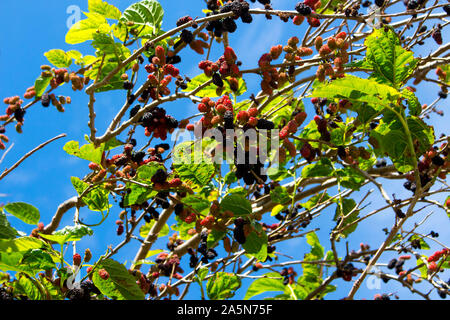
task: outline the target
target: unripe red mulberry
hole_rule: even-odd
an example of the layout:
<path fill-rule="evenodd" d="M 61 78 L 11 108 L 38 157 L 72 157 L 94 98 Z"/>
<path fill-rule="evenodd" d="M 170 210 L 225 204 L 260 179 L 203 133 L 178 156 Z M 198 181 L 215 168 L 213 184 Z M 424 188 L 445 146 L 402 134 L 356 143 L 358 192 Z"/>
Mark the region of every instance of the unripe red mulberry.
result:
<path fill-rule="evenodd" d="M 292 142 L 287 139 L 284 139 L 283 144 L 285 146 L 289 153 L 292 158 L 295 157 L 297 152 L 295 146 Z"/>
<path fill-rule="evenodd" d="M 296 121 L 294 120 L 290 120 L 292 121 L 289 121 L 286 127 L 287 127 L 287 128 L 290 133 L 296 133 L 298 129 L 298 125 Z"/>
<path fill-rule="evenodd" d="M 246 123 L 248 121 L 249 117 L 249 115 L 247 111 L 243 110 L 241 110 L 237 115 L 237 120 L 242 123 Z"/>
<path fill-rule="evenodd" d="M 289 135 L 289 131 L 287 127 L 285 127 L 280 131 L 279 135 L 280 139 L 284 139 L 288 137 Z"/>
<path fill-rule="evenodd" d="M 325 45 L 324 45 L 320 48 L 319 53 L 322 57 L 324 57 L 328 55 L 332 52 L 330 48 L 326 43 Z"/>
<path fill-rule="evenodd" d="M 295 115 L 294 119 L 298 126 L 300 126 L 305 120 L 307 116 L 306 112 L 299 112 L 299 113 Z"/>
<path fill-rule="evenodd" d="M 296 16 L 293 19 L 293 24 L 296 25 L 301 25 L 304 20 L 304 16 L 300 15 Z"/>
<path fill-rule="evenodd" d="M 81 258 L 80 254 L 77 253 L 73 255 L 73 264 L 74 266 L 78 266 L 81 265 L 82 258 Z"/>
<path fill-rule="evenodd" d="M 171 180 L 170 179 L 169 184 L 171 188 L 176 188 L 181 186 L 182 184 L 182 183 L 181 179 L 177 178 L 175 178 Z"/>
<path fill-rule="evenodd" d="M 109 273 L 104 269 L 100 269 L 98 272 L 99 275 L 101 279 L 105 280 L 109 279 Z"/>
<path fill-rule="evenodd" d="M 317 51 L 319 51 L 323 44 L 323 38 L 321 36 L 317 36 L 319 37 L 316 37 L 315 42 L 315 47 Z"/>
<path fill-rule="evenodd" d="M 276 46 L 273 46 L 270 51 L 270 54 L 273 60 L 274 60 L 278 59 L 282 52 L 283 51 L 283 47 L 280 45 Z"/>
<path fill-rule="evenodd" d="M 319 27 L 320 25 L 320 20 L 316 18 L 308 17 L 307 20 L 310 26 L 313 27 Z"/>
<path fill-rule="evenodd" d="M 335 50 L 337 47 L 336 43 L 336 39 L 331 37 L 331 38 L 328 39 L 327 42 L 328 47 L 332 50 Z"/>
<path fill-rule="evenodd" d="M 339 33 L 335 36 L 335 38 L 339 38 L 345 40 L 345 39 L 347 35 L 345 31 L 343 31 Z"/>
<path fill-rule="evenodd" d="M 250 117 L 248 121 L 248 125 L 251 125 L 249 126 L 255 127 L 258 123 L 258 119 L 254 117 Z"/>

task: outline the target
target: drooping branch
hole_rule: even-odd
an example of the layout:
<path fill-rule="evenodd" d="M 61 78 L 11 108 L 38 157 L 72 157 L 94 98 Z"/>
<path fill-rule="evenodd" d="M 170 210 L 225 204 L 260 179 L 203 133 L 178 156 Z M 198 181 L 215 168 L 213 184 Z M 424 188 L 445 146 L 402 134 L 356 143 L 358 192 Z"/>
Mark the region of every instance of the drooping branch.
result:
<path fill-rule="evenodd" d="M 52 142 L 61 138 L 66 137 L 65 133 L 57 136 L 41 144 L 35 148 L 28 152 L 12 166 L 8 169 L 4 169 L 6 170 L 0 175 L 0 180 L 1 180 L 16 168 L 25 160 L 32 155 L 32 154 L 41 149 Z"/>

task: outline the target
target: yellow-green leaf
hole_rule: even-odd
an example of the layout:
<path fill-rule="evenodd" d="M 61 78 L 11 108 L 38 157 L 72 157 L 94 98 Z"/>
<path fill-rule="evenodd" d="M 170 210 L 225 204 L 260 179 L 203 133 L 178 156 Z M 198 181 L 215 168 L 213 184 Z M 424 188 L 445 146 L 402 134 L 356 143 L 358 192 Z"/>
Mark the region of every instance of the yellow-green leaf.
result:
<path fill-rule="evenodd" d="M 109 19 L 114 19 L 118 20 L 121 16 L 121 12 L 118 8 L 113 5 L 109 4 L 105 1 L 99 0 L 89 0 L 88 2 L 88 6 L 89 12 L 93 13 L 97 13 Z"/>
<path fill-rule="evenodd" d="M 98 31 L 104 33 L 109 32 L 109 26 L 105 17 L 98 13 L 85 13 L 87 19 L 82 20 L 76 23 L 71 27 L 66 35 L 66 43 L 71 44 L 76 44 L 84 42 L 93 39 L 93 35 Z"/>
<path fill-rule="evenodd" d="M 72 63 L 72 58 L 62 50 L 60 49 L 54 49 L 44 53 L 44 55 L 48 60 L 53 65 L 58 68 L 65 68 L 69 67 Z"/>

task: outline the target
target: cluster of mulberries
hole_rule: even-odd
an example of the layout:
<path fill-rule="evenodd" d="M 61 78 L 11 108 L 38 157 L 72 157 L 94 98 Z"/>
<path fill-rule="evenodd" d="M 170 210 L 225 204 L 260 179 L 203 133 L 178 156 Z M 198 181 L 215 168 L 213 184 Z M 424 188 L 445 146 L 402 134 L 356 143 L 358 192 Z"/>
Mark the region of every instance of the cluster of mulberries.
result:
<path fill-rule="evenodd" d="M 403 268 L 406 259 L 399 258 L 398 260 L 394 258 L 395 259 L 390 260 L 386 267 L 389 269 L 395 269 L 396 274 L 399 275 L 403 274 Z"/>
<path fill-rule="evenodd" d="M 315 45 L 316 49 L 321 57 L 324 58 L 324 62 L 320 64 L 316 73 L 317 79 L 321 82 L 325 81 L 325 77 L 328 76 L 333 79 L 345 76 L 344 75 L 344 70 L 343 66 L 348 62 L 349 56 L 347 50 L 349 47 L 349 42 L 345 40 L 346 36 L 347 36 L 345 32 L 341 32 L 334 37 L 329 37 L 326 44 L 320 36 L 315 39 Z M 330 62 L 330 58 L 333 58 L 334 68 Z"/>
<path fill-rule="evenodd" d="M 173 270 L 178 273 L 182 273 L 184 272 L 182 268 L 180 266 L 180 261 L 179 257 L 175 254 L 169 257 L 168 253 L 164 252 L 159 254 L 155 260 L 156 266 L 159 271 L 159 273 L 163 275 L 164 276 L 169 276 L 171 275 Z"/>
<path fill-rule="evenodd" d="M 3 101 L 7 106 L 6 110 L 5 111 L 5 115 L 1 116 L 0 117 L 0 121 L 5 121 L 9 119 L 12 115 L 17 122 L 17 123 L 21 125 L 23 124 L 25 112 L 26 112 L 24 108 L 22 107 L 23 101 L 19 96 L 15 96 L 13 97 L 9 97 L 4 99 Z"/>
<path fill-rule="evenodd" d="M 159 138 L 166 141 L 168 133 L 172 133 L 178 126 L 178 121 L 172 117 L 166 114 L 165 109 L 156 107 L 151 110 L 143 114 L 143 115 L 139 121 L 144 128 L 145 126 L 145 134 L 147 137 L 153 134 L 153 138 Z"/>
<path fill-rule="evenodd" d="M 298 127 L 302 125 L 305 120 L 307 116 L 307 114 L 303 111 L 302 111 L 295 114 L 293 119 L 288 122 L 281 130 L 279 134 L 280 138 L 281 139 L 285 140 L 287 138 L 291 135 L 296 133 L 298 129 Z"/>
<path fill-rule="evenodd" d="M 145 211 L 145 215 L 144 213 L 143 219 L 144 219 L 146 223 L 150 223 L 153 220 L 157 221 L 158 219 L 159 221 L 159 212 L 153 207 L 149 205 Z"/>
<path fill-rule="evenodd" d="M 234 77 L 242 77 L 239 68 L 240 62 L 236 60 L 238 59 L 234 51 L 231 47 L 226 47 L 224 51 L 224 55 L 219 58 L 215 63 L 211 61 L 207 60 L 201 61 L 198 66 L 203 71 L 205 75 L 209 77 L 213 77 L 213 80 L 218 87 L 224 86 L 215 82 L 222 81 L 218 78 L 214 79 L 214 75 L 218 73 L 223 77 L 231 76 Z"/>
<path fill-rule="evenodd" d="M 371 155 L 371 153 L 363 147 L 358 147 L 352 146 L 346 147 L 342 146 L 338 146 L 337 153 L 338 157 L 343 161 L 348 164 L 355 164 L 355 165 L 359 163 L 359 158 L 366 160 L 370 159 Z"/>
<path fill-rule="evenodd" d="M 201 239 L 197 252 L 201 254 L 202 256 L 199 260 L 206 264 L 207 263 L 211 260 L 215 259 L 218 255 L 216 251 L 212 248 L 208 248 L 207 242 L 208 232 L 202 232 L 200 236 L 202 238 Z"/>
<path fill-rule="evenodd" d="M 261 84 L 261 88 L 264 93 L 271 95 L 274 89 L 279 89 L 277 88 L 282 85 L 287 81 L 286 77 L 281 75 L 276 68 L 271 65 L 272 60 L 275 60 L 279 58 L 282 52 L 283 47 L 280 45 L 271 47 L 270 53 L 263 54 L 260 58 L 258 62 L 259 67 L 261 71 L 262 79 Z"/>
<path fill-rule="evenodd" d="M 170 251 L 174 251 L 178 246 L 184 243 L 184 241 L 183 240 L 178 238 L 178 234 L 176 233 L 175 233 L 173 235 L 169 237 L 169 240 L 166 246 Z"/>
<path fill-rule="evenodd" d="M 248 2 L 241 0 L 233 0 L 235 1 L 228 2 L 223 5 L 219 10 L 219 13 L 222 13 L 233 12 L 233 18 L 236 19 L 241 18 L 242 23 L 250 23 L 254 20 L 249 12 L 249 6 Z"/>
<path fill-rule="evenodd" d="M 189 224 L 190 224 L 197 221 L 197 217 L 195 213 L 188 207 L 181 203 L 179 203 L 174 206 L 174 211 L 175 215 L 181 219 L 183 221 Z"/>
<path fill-rule="evenodd" d="M 163 96 L 170 95 L 171 91 L 168 87 L 173 78 L 182 79 L 180 75 L 179 69 L 172 64 L 168 63 L 169 57 L 166 57 L 166 50 L 161 46 L 157 46 L 155 49 L 155 56 L 150 57 L 151 63 L 146 65 L 145 69 L 149 75 L 148 76 L 147 81 L 149 85 L 142 93 L 138 100 L 140 102 L 146 103 L 150 97 L 155 100 Z M 129 81 L 124 83 L 129 85 L 128 89 L 132 88 L 133 84 Z M 131 95 L 131 100 L 129 97 L 129 105 L 134 101 L 135 97 Z"/>
<path fill-rule="evenodd" d="M 432 179 L 431 177 L 433 176 L 439 167 L 446 169 L 450 168 L 450 161 L 448 161 L 448 143 L 443 143 L 440 148 L 436 147 L 432 148 L 424 154 L 422 158 L 418 163 L 419 174 L 420 180 L 422 187 L 428 184 Z M 404 188 L 411 191 L 415 193 L 417 187 L 415 181 L 415 175 L 411 172 L 406 175 L 407 181 L 403 184 Z M 446 180 L 446 173 L 443 169 L 439 174 L 439 178 Z"/>
<path fill-rule="evenodd" d="M 357 269 L 357 267 L 356 269 L 352 263 L 348 263 L 342 268 L 338 268 L 336 272 L 336 275 L 339 277 L 343 278 L 343 280 L 347 281 L 351 281 L 354 275 L 355 277 Z"/>
<path fill-rule="evenodd" d="M 259 184 L 264 183 L 268 178 L 264 170 L 264 165 L 261 161 L 259 157 L 256 158 L 256 164 L 251 163 L 250 158 L 250 152 L 246 151 L 240 151 L 245 155 L 244 164 L 240 161 L 238 153 L 238 146 L 235 150 L 235 162 L 236 170 L 235 174 L 237 179 L 242 179 L 248 185 L 252 185 L 256 183 Z"/>
<path fill-rule="evenodd" d="M 179 27 L 193 20 L 190 16 L 184 16 L 180 18 L 179 18 L 176 23 L 177 27 Z"/>
<path fill-rule="evenodd" d="M 430 263 L 430 264 L 434 262 L 435 263 L 438 261 L 443 257 L 445 258 L 446 257 L 449 255 L 450 255 L 450 250 L 446 248 L 443 249 L 438 251 L 437 251 L 430 256 L 427 261 Z M 447 265 L 448 267 L 448 262 Z"/>
<path fill-rule="evenodd" d="M 99 294 L 101 293 L 99 289 L 95 286 L 93 282 L 89 280 L 85 280 L 87 281 L 83 281 L 80 285 L 80 288 L 75 288 L 67 291 L 66 296 L 69 300 L 90 300 L 91 298 L 91 294 Z"/>
<path fill-rule="evenodd" d="M 214 35 L 215 37 L 220 38 L 224 32 L 234 33 L 237 29 L 236 20 L 240 18 L 242 22 L 246 23 L 250 23 L 254 20 L 249 12 L 249 5 L 246 1 L 240 0 L 236 0 L 225 3 L 221 8 L 217 1 L 207 1 L 207 8 L 213 12 L 207 15 L 222 13 L 234 12 L 231 17 L 209 21 L 206 25 L 205 29 Z"/>
<path fill-rule="evenodd" d="M 195 124 L 187 124 L 186 129 L 190 131 L 194 131 L 196 126 L 201 126 L 203 132 L 210 128 L 224 124 L 225 129 L 233 129 L 234 127 L 233 120 L 234 122 L 233 106 L 232 102 L 229 97 L 226 95 L 218 99 L 216 102 L 215 102 L 208 97 L 202 99 L 198 106 L 198 110 L 205 115 Z"/>
<path fill-rule="evenodd" d="M 89 83 L 89 78 L 87 77 L 80 76 L 73 72 L 69 73 L 67 69 L 56 69 L 44 64 L 41 68 L 41 77 L 44 78 L 50 79 L 49 83 L 51 88 L 54 89 L 64 83 L 72 82 L 72 88 L 74 91 L 83 89 L 85 85 Z M 0 115 L 0 121 L 6 121 L 13 117 L 17 121 L 15 129 L 18 133 L 22 133 L 22 127 L 24 120 L 25 110 L 22 106 L 24 101 L 18 96 L 4 98 L 4 103 L 8 105 L 4 115 Z M 57 97 L 53 94 L 44 93 L 41 97 L 36 97 L 36 91 L 34 86 L 27 89 L 23 96 L 26 99 L 40 98 L 41 102 L 44 107 L 48 107 L 52 103 L 60 112 L 64 112 L 64 104 L 71 104 L 71 98 L 62 96 Z M 4 149 L 4 144 L 0 141 L 0 149 Z"/>
<path fill-rule="evenodd" d="M 283 268 L 281 272 L 280 271 L 280 275 L 284 277 L 283 282 L 284 285 L 290 285 L 294 283 L 295 283 L 295 276 L 297 276 L 297 274 L 294 270 L 293 267 L 288 267 L 290 268 Z"/>
<path fill-rule="evenodd" d="M 90 79 L 87 77 L 80 76 L 74 72 L 69 73 L 67 69 L 61 68 L 63 69 L 56 69 L 46 65 L 41 66 L 41 75 L 42 78 L 51 78 L 50 83 L 51 89 L 55 89 L 62 84 L 71 82 L 73 91 L 79 91 L 83 90 L 84 86 L 89 83 Z"/>

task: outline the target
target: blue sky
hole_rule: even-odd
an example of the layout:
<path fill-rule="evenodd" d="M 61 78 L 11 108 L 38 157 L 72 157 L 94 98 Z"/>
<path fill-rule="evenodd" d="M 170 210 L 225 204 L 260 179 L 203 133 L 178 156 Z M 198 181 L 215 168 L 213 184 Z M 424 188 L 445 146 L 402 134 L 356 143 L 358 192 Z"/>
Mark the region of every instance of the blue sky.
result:
<path fill-rule="evenodd" d="M 22 155 L 44 141 L 61 133 L 67 133 L 68 137 L 54 142 L 28 159 L 17 169 L 0 183 L 0 194 L 7 194 L 0 202 L 26 201 L 40 209 L 42 222 L 48 224 L 58 204 L 76 194 L 70 182 L 70 176 L 83 177 L 89 170 L 86 161 L 67 155 L 62 149 L 65 142 L 72 140 L 83 141 L 83 137 L 87 132 L 87 95 L 63 87 L 58 93 L 72 96 L 72 104 L 66 107 L 66 112 L 60 113 L 53 108 L 44 109 L 38 103 L 27 111 L 23 135 L 16 134 L 11 126 L 6 133 L 15 145 L 2 164 L 2 168 L 9 167 Z M 24 93 L 26 89 L 33 84 L 40 71 L 38 66 L 48 63 L 43 53 L 51 49 L 76 49 L 85 54 L 93 54 L 92 48 L 85 44 L 74 46 L 66 45 L 64 39 L 67 31 L 66 20 L 70 17 L 66 9 L 72 5 L 79 6 L 83 11 L 87 11 L 87 1 L 65 0 L 48 0 L 34 1 L 20 0 L 16 1 L 0 1 L 0 17 L 3 30 L 0 37 L 3 44 L 0 50 L 0 96 L 5 97 Z M 302 36 L 306 28 L 305 24 L 297 26 L 274 19 L 268 23 L 263 16 L 258 16 L 252 25 L 239 24 L 238 32 L 230 36 L 230 44 L 236 51 L 245 68 L 255 67 L 261 54 L 267 52 L 272 45 L 283 44 L 292 36 Z M 392 226 L 394 212 L 386 211 L 360 224 L 359 229 L 348 238 L 350 249 L 358 250 L 360 241 L 368 243 L 374 248 L 384 240 L 382 228 Z M 116 245 L 121 239 L 115 235 L 115 221 L 119 212 L 115 207 L 104 225 L 95 229 L 95 236 L 86 238 L 79 243 L 79 253 L 89 247 L 97 257 L 101 255 L 109 244 Z M 183 15 L 202 16 L 203 0 L 161 0 L 165 13 L 163 29 L 167 30 L 173 28 L 177 19 Z M 102 133 L 110 119 L 121 106 L 123 91 L 98 95 L 96 104 L 98 133 Z M 427 232 L 433 230 L 440 233 L 440 242 L 449 243 L 450 237 L 447 231 L 450 225 L 445 212 L 437 210 L 425 226 L 418 229 Z M 326 250 L 329 250 L 328 235 L 334 223 L 330 223 L 335 207 L 329 207 L 311 227 L 320 227 L 318 234 Z M 375 293 L 396 292 L 402 298 L 417 298 L 404 289 L 389 282 L 389 288 L 381 283 L 381 290 L 370 290 L 363 284 L 356 297 L 371 299 Z M 304 238 L 277 245 L 277 250 L 298 259 L 302 258 L 308 247 Z M 181 72 L 191 77 L 200 73 L 197 67 L 200 56 L 186 49 L 182 54 L 184 63 L 180 64 Z M 189 99 L 167 105 L 168 113 L 180 119 L 196 111 L 196 107 Z M 423 84 L 417 94 L 421 103 L 431 103 L 437 96 L 437 87 Z M 443 118 L 434 114 L 428 122 L 435 126 L 436 134 L 448 133 L 448 114 Z M 119 261 L 132 261 L 139 244 L 132 241 L 121 254 L 114 256 Z M 409 192 L 403 189 L 400 182 L 388 181 L 388 194 L 395 193 L 398 198 L 409 196 Z M 339 299 L 346 295 L 352 284 L 337 280 L 338 292 L 329 294 L 328 298 Z M 250 75 L 246 79 L 249 90 L 247 95 L 258 91 L 258 76 Z M 438 47 L 431 40 L 415 54 L 425 56 Z M 296 1 L 276 0 L 274 6 L 281 9 L 292 9 Z M 82 209 L 80 214 L 90 222 L 98 221 L 99 217 L 87 209 Z M 21 230 L 30 232 L 32 228 L 11 217 L 11 222 Z M 122 11 L 134 1 L 110 0 Z M 73 212 L 67 212 L 60 226 L 72 225 Z M 373 207 L 382 201 L 375 190 L 370 199 Z M 244 280 L 243 286 L 235 297 L 243 298 L 249 282 Z M 220 48 L 217 44 L 212 52 L 212 60 L 221 56 Z M 305 102 L 308 114 L 314 114 L 310 102 Z M 199 298 L 198 291 L 193 290 L 187 298 Z M 339 244 L 339 252 L 345 253 L 345 241 Z M 165 240 L 160 240 L 154 248 L 165 247 Z M 421 220 L 428 211 L 423 211 L 415 220 Z M 388 262 L 390 255 L 385 254 L 380 261 Z M 432 249 L 440 249 L 431 241 Z M 435 198 L 443 202 L 444 195 Z M 369 188 L 362 188 L 362 194 Z M 437 105 L 444 107 L 444 102 Z M 411 261 L 410 266 L 416 263 Z"/>

